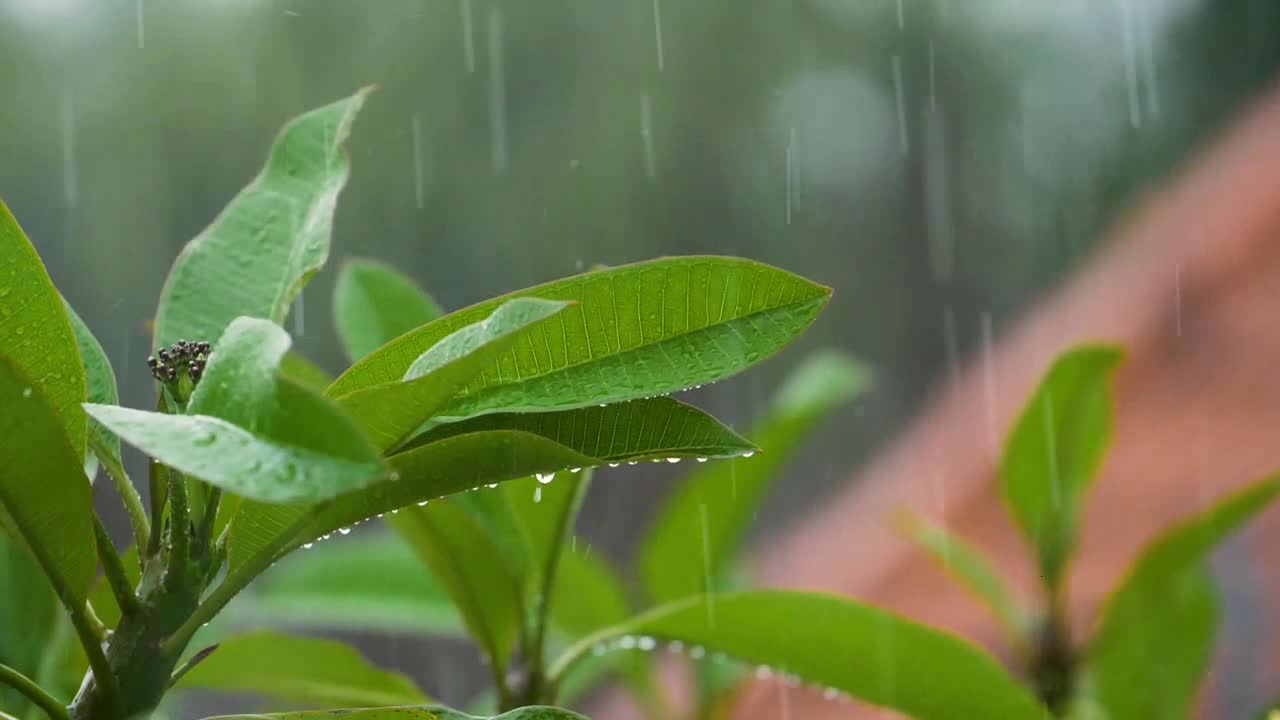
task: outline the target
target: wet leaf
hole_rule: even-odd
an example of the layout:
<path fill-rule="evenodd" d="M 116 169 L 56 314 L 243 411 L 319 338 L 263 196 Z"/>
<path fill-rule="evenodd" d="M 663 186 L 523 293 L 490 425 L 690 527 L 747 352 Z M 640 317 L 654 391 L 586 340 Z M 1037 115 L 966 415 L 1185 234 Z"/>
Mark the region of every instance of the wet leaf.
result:
<path fill-rule="evenodd" d="M 500 306 L 485 319 L 457 330 L 439 341 L 420 356 L 397 381 L 363 388 L 338 397 L 337 402 L 355 420 L 381 451 L 390 450 L 418 429 L 452 399 L 473 379 L 490 367 L 495 360 L 567 307 L 567 303 L 529 298 L 518 298 Z M 370 359 L 382 356 L 380 351 Z"/>
<path fill-rule="evenodd" d="M 1139 720 L 1188 717 L 1192 712 L 1195 694 L 1211 660 L 1217 621 L 1217 609 L 1212 580 L 1204 565 L 1211 550 L 1274 500 L 1280 489 L 1280 480 L 1270 478 L 1224 500 L 1206 512 L 1165 531 L 1145 549 L 1105 607 L 1099 629 L 1086 648 L 1087 695 L 1116 718 Z"/>
<path fill-rule="evenodd" d="M 955 718 L 990 718 L 1042 720 L 1046 713 L 1034 697 L 987 654 L 959 639 L 875 608 L 833 596 L 785 591 L 759 591 L 690 598 L 671 603 L 585 638 L 558 661 L 552 672 L 557 677 L 580 657 L 590 656 L 595 648 L 608 648 L 624 637 L 637 645 L 649 637 L 654 641 L 678 641 L 700 653 L 721 652 L 740 661 L 769 667 L 775 673 L 781 673 L 925 720 L 951 720 Z"/>
<path fill-rule="evenodd" d="M 165 283 L 157 313 L 155 343 L 161 347 L 182 338 L 213 341 L 238 316 L 264 318 L 281 324 L 302 287 L 327 259 L 335 205 L 349 175 L 349 164 L 342 146 L 370 89 L 366 88 L 347 98 L 306 113 L 288 122 L 273 143 L 265 167 L 200 234 L 190 241 L 176 260 Z"/>
<path fill-rule="evenodd" d="M 1076 540 L 1079 505 L 1102 460 L 1111 432 L 1110 376 L 1123 357 L 1119 349 L 1103 346 L 1084 346 L 1066 352 L 1056 360 L 1023 411 L 1006 444 L 1000 468 L 1003 496 L 1020 530 L 1037 553 L 1047 588 L 1055 588 Z"/>
<path fill-rule="evenodd" d="M 645 590 L 653 602 L 665 602 L 715 589 L 707 587 L 708 579 L 717 577 L 736 559 L 743 538 L 760 505 L 780 473 L 818 422 L 870 387 L 870 373 L 863 365 L 840 353 L 827 351 L 815 354 L 795 370 L 776 395 L 771 409 L 746 435 L 763 450 L 758 456 L 707 465 L 694 470 L 665 501 L 642 539 L 636 563 Z"/>
<path fill-rule="evenodd" d="M 170 466 L 243 497 L 266 502 L 315 502 L 367 486 L 388 477 L 375 450 L 346 416 L 328 400 L 279 376 L 278 367 L 291 341 L 281 328 L 265 320 L 238 318 L 217 342 L 203 378 L 193 393 L 185 415 L 170 415 L 102 405 L 86 405 L 91 415 L 133 445 Z"/>
<path fill-rule="evenodd" d="M 523 627 L 524 615 L 520 582 L 507 565 L 501 551 L 487 532 L 464 508 L 447 498 L 421 506 L 407 507 L 385 519 L 411 546 L 428 566 L 449 594 L 473 637 L 487 655 L 497 677 L 505 677 L 507 665 Z"/>
<path fill-rule="evenodd" d="M 444 314 L 439 305 L 410 279 L 387 264 L 371 259 L 353 258 L 343 262 L 334 290 L 334 312 L 339 339 L 350 360 L 355 361 L 368 355 L 390 340 L 438 318 Z"/>
<path fill-rule="evenodd" d="M 535 412 L 587 407 L 665 394 L 729 377 L 781 349 L 807 327 L 829 298 L 830 290 L 792 274 L 752 261 L 732 258 L 695 256 L 657 260 L 587 273 L 490 300 L 446 316 L 393 340 L 340 376 L 329 393 L 342 396 L 361 388 L 398 380 L 418 356 L 452 332 L 487 317 L 498 306 L 516 297 L 536 297 L 577 303 L 503 353 L 439 414 L 441 418 L 459 419 L 491 412 Z"/>
<path fill-rule="evenodd" d="M 322 393 L 332 381 L 331 377 L 323 370 L 306 358 L 294 352 L 287 352 L 280 363 L 279 371 L 280 375 L 305 388 L 314 392 Z"/>
<path fill-rule="evenodd" d="M 43 388 L 27 375 L 5 355 L 0 355 L 0 431 L 0 505 L 5 527 L 25 545 L 45 574 L 64 586 L 69 596 L 60 598 L 64 602 L 84 602 L 97 570 L 96 544 L 92 529 L 92 492 L 83 472 L 83 456 L 70 445 L 64 420 Z"/>
<path fill-rule="evenodd" d="M 56 412 L 71 449 L 82 465 L 86 452 L 87 421 L 80 404 L 87 398 L 86 381 L 75 334 L 63 302 L 33 246 L 5 204 L 0 200 L 0 353 L 33 385 L 38 385 Z"/>
<path fill-rule="evenodd" d="M 263 631 L 229 637 L 220 641 L 212 653 L 179 679 L 177 688 L 200 688 L 232 692 L 251 692 L 284 701 L 326 706 L 359 707 L 426 703 L 426 697 L 404 674 L 377 669 L 352 648 L 334 641 Z"/>
<path fill-rule="evenodd" d="M 84 322 L 69 304 L 63 303 L 77 342 L 87 388 L 87 401 L 92 403 L 114 405 L 119 403 L 115 375 L 108 358 L 100 344 Z M 106 455 L 104 462 L 122 466 L 119 438 L 96 420 L 88 419 L 88 431 L 94 440 L 92 451 L 86 455 L 86 474 L 92 480 L 95 472 L 89 472 L 88 458 L 100 452 Z"/>
<path fill-rule="evenodd" d="M 375 533 L 321 543 L 306 552 L 295 553 L 270 570 L 254 585 L 245 605 L 255 622 L 278 623 L 286 626 L 353 631 L 375 631 L 401 634 L 462 635 L 463 626 L 457 611 L 439 582 L 409 546 L 390 533 Z"/>
<path fill-rule="evenodd" d="M 735 457 L 753 453 L 758 450 L 753 444 L 703 411 L 670 398 L 658 397 L 599 407 L 544 413 L 506 413 L 486 415 L 469 420 L 442 425 L 416 438 L 405 450 L 409 450 L 449 437 L 483 431 L 515 431 L 541 436 L 594 459 L 594 464 L 682 459 Z"/>

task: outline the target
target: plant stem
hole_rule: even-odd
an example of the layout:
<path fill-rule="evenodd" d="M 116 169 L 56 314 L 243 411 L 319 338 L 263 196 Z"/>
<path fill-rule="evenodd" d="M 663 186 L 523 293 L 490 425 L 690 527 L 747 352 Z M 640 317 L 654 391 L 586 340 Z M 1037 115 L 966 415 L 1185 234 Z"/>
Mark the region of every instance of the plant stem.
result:
<path fill-rule="evenodd" d="M 146 511 L 132 481 L 114 453 L 105 448 L 96 433 L 90 432 L 89 437 L 90 449 L 94 453 L 112 481 L 130 519 L 135 544 L 140 550 L 148 546 L 151 525 L 148 520 Z"/>
<path fill-rule="evenodd" d="M 529 675 L 524 703 L 535 704 L 544 700 L 542 696 L 546 685 L 543 670 L 545 651 L 544 647 L 554 586 L 561 554 L 574 529 L 576 518 L 591 482 L 591 469 L 585 469 L 576 475 L 571 497 L 556 520 L 555 532 L 542 573 L 538 607 L 536 613 L 532 644 L 529 648 Z"/>
<path fill-rule="evenodd" d="M 205 502 L 205 506 L 197 536 L 206 546 L 213 546 L 213 534 L 217 518 L 222 492 L 220 488 L 215 486 L 211 488 Z"/>
<path fill-rule="evenodd" d="M 215 617 L 240 591 L 281 557 L 319 511 L 324 509 L 328 503 L 323 503 L 312 507 L 272 540 L 247 562 L 231 570 L 222 581 L 175 632 L 161 643 L 162 653 L 170 653 L 182 649 L 200 628 Z"/>
<path fill-rule="evenodd" d="M 167 467 L 157 461 L 151 460 L 149 468 L 149 480 L 151 525 L 152 529 L 145 553 L 140 557 L 145 558 L 153 557 L 160 551 L 165 507 L 168 501 L 168 492 L 170 471 Z"/>
<path fill-rule="evenodd" d="M 183 571 L 189 557 L 190 533 L 185 479 L 180 473 L 169 471 L 169 507 L 170 511 L 169 548 L 165 582 L 171 587 L 183 581 Z"/>
<path fill-rule="evenodd" d="M 53 720 L 69 720 L 69 715 L 65 707 L 35 683 L 24 675 L 9 666 L 0 663 L 0 682 L 12 687 L 25 696 L 34 704 L 41 709 Z"/>
<path fill-rule="evenodd" d="M 104 574 L 115 597 L 122 615 L 133 614 L 142 607 L 129 582 L 120 556 L 114 547 L 99 517 L 95 513 L 93 520 L 98 552 L 103 568 Z"/>

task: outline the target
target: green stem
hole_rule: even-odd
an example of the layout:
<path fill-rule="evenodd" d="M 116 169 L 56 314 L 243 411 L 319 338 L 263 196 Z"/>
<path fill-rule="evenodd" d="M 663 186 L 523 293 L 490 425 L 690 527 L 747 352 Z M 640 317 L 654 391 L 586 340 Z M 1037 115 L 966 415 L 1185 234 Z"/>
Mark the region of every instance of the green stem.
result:
<path fill-rule="evenodd" d="M 160 551 L 165 507 L 168 501 L 168 492 L 170 473 L 168 467 L 156 461 L 152 460 L 149 467 L 149 484 L 151 523 L 152 531 L 144 554 L 140 559 L 153 557 Z"/>
<path fill-rule="evenodd" d="M 117 455 L 109 451 L 95 433 L 90 432 L 89 437 L 90 449 L 94 453 L 112 481 L 130 519 L 135 545 L 140 549 L 147 548 L 151 525 L 148 520 L 146 510 L 138 493 L 126 471 L 119 461 Z"/>
<path fill-rule="evenodd" d="M 220 488 L 213 486 L 208 495 L 205 502 L 204 514 L 201 519 L 200 525 L 197 535 L 206 546 L 213 546 L 213 533 L 215 528 L 222 492 Z"/>
<path fill-rule="evenodd" d="M 129 582 L 120 556 L 113 545 L 108 534 L 99 517 L 95 513 L 93 521 L 98 553 L 106 579 L 115 597 L 122 615 L 133 614 L 140 610 L 141 605 Z"/>
<path fill-rule="evenodd" d="M 169 510 L 170 514 L 169 543 L 169 551 L 165 577 L 167 586 L 175 587 L 174 583 L 181 583 L 189 556 L 190 532 L 185 478 L 179 473 L 170 471 L 169 488 Z"/>
<path fill-rule="evenodd" d="M 213 590 L 180 627 L 161 643 L 161 652 L 166 653 L 180 651 L 201 627 L 211 620 L 242 590 L 257 576 L 266 570 L 286 552 L 318 512 L 324 509 L 328 503 L 323 503 L 312 507 L 282 532 L 278 534 L 255 555 L 243 564 L 229 571 L 223 581 Z"/>
<path fill-rule="evenodd" d="M 545 681 L 543 674 L 545 643 L 552 597 L 560 558 L 563 550 L 573 532 L 576 518 L 591 482 L 591 469 L 586 469 L 576 475 L 576 484 L 572 491 L 572 496 L 564 506 L 563 511 L 556 521 L 555 531 L 542 574 L 538 608 L 536 613 L 532 644 L 529 649 L 529 681 L 524 700 L 525 704 L 535 704 L 543 700 Z"/>
<path fill-rule="evenodd" d="M 34 704 L 41 709 L 53 720 L 69 720 L 69 715 L 65 707 L 34 682 L 18 671 L 4 664 L 0 664 L 0 682 L 12 687 L 25 696 Z"/>

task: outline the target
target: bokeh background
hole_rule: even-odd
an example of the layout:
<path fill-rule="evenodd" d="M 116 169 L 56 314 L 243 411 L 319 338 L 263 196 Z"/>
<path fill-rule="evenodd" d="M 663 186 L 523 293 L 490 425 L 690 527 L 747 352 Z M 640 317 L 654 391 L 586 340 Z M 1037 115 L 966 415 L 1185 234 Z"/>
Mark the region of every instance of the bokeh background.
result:
<path fill-rule="evenodd" d="M 809 350 L 825 345 L 847 349 L 876 368 L 877 389 L 818 433 L 759 518 L 759 540 L 795 521 L 907 422 L 936 383 L 1088 253 L 1104 228 L 1183 163 L 1273 78 L 1280 63 L 1280 3 L 1270 0 L 192 0 L 0 0 L 0 194 L 20 219 L 63 292 L 102 341 L 117 370 L 124 404 L 145 408 L 154 392 L 145 364 L 155 301 L 172 258 L 258 170 L 274 132 L 290 117 L 375 82 L 380 88 L 358 120 L 350 146 L 354 172 L 338 209 L 330 269 L 312 280 L 290 318 L 297 348 L 331 372 L 344 367 L 329 314 L 334 264 L 346 255 L 390 260 L 451 308 L 588 268 L 668 254 L 719 253 L 751 256 L 835 287 L 832 306 L 797 347 L 746 376 L 695 392 L 692 399 L 740 428 L 763 406 L 777 379 Z M 602 472 L 582 514 L 582 533 L 606 554 L 628 557 L 639 528 L 681 469 L 656 466 Z M 447 701 L 462 703 L 476 684 L 468 649 L 373 636 L 360 642 L 379 662 L 399 666 Z M 126 527 L 106 487 L 99 501 L 122 540 Z"/>

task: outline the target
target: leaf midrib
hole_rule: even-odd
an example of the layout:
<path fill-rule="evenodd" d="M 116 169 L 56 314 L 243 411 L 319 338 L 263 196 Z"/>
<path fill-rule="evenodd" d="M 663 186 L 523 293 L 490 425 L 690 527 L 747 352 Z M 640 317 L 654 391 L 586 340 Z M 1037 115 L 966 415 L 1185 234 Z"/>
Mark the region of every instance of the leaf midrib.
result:
<path fill-rule="evenodd" d="M 501 381 L 486 385 L 478 390 L 469 392 L 464 388 L 444 410 L 433 419 L 447 420 L 493 413 L 559 411 L 585 408 L 599 404 L 593 400 L 550 407 L 538 405 L 508 405 L 472 412 L 456 417 L 448 415 L 449 407 L 465 400 L 472 401 L 505 391 L 510 388 L 529 383 L 548 382 L 596 363 L 607 361 L 628 365 L 627 358 L 635 354 L 665 351 L 665 347 L 682 338 L 699 333 L 709 333 L 719 328 L 733 329 L 740 323 L 750 324 L 755 318 L 779 314 L 784 311 L 823 305 L 829 296 L 821 295 L 802 302 L 792 302 L 709 324 L 698 328 L 690 329 L 600 357 L 591 356 L 585 359 L 548 372 L 533 375 L 514 381 Z M 668 392 L 656 393 L 652 396 L 667 396 L 690 389 L 683 387 Z M 637 393 L 636 397 L 622 397 L 612 402 L 619 402 L 647 397 Z M 729 370 L 726 377 L 737 372 Z"/>

